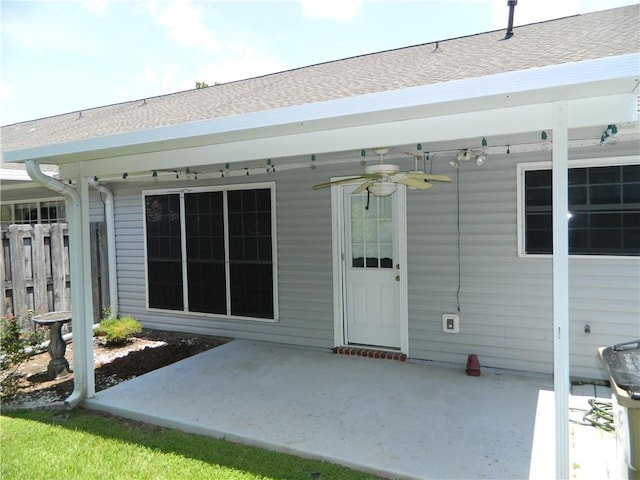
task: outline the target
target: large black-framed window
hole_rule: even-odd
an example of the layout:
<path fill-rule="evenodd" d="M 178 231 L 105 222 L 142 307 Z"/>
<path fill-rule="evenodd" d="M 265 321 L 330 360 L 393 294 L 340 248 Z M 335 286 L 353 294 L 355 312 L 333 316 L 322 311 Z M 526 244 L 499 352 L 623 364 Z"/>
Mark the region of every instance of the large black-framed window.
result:
<path fill-rule="evenodd" d="M 272 202 L 273 186 L 269 185 L 249 188 L 239 187 L 212 190 L 200 189 L 185 192 L 145 193 L 147 243 L 148 307 L 154 308 L 262 319 L 275 319 L 273 206 Z M 179 246 L 177 252 L 172 249 L 175 244 Z M 170 247 L 170 253 L 163 250 Z"/>
<path fill-rule="evenodd" d="M 635 164 L 576 167 L 568 168 L 569 233 L 569 253 L 573 255 L 632 256 L 640 256 L 640 165 Z M 524 185 L 524 254 L 552 254 L 553 233 L 552 224 L 552 169 L 525 169 L 523 177 Z"/>

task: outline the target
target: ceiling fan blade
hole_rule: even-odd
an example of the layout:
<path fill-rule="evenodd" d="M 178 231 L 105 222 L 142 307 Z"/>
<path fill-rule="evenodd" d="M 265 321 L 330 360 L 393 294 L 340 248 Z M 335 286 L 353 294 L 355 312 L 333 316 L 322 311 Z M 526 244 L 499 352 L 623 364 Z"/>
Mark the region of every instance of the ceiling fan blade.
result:
<path fill-rule="evenodd" d="M 451 178 L 445 175 L 428 174 L 420 172 L 407 172 L 403 174 L 408 178 L 412 178 L 415 179 L 428 181 L 445 182 L 451 182 Z"/>
<path fill-rule="evenodd" d="M 432 188 L 434 184 L 421 180 L 412 178 L 408 178 L 402 175 L 400 175 L 393 179 L 397 183 L 407 186 L 407 187 L 422 190 L 426 190 Z"/>
<path fill-rule="evenodd" d="M 328 187 L 335 185 L 346 183 L 348 183 L 367 178 L 367 177 L 362 176 L 358 176 L 356 177 L 352 177 L 323 183 L 317 184 L 312 187 L 314 190 L 317 189 Z"/>
<path fill-rule="evenodd" d="M 358 194 L 365 191 L 366 190 L 371 186 L 377 182 L 373 180 L 369 180 L 362 183 L 362 184 L 352 191 L 352 194 Z"/>

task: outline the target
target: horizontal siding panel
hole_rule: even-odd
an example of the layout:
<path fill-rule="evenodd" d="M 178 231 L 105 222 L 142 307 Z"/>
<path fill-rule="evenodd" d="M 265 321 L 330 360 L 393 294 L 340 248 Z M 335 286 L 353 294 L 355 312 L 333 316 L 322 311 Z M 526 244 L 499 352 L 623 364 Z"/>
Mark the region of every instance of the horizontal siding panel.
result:
<path fill-rule="evenodd" d="M 326 348 L 333 346 L 333 294 L 331 202 L 330 189 L 312 191 L 312 185 L 337 177 L 358 174 L 363 170 L 358 158 L 351 164 L 285 171 L 274 174 L 216 180 L 134 183 L 115 185 L 118 273 L 122 311 L 136 315 L 146 326 Z M 482 169 L 472 163 L 462 165 L 459 172 L 460 216 L 457 210 L 455 171 L 448 168 L 444 160 L 434 161 L 434 172 L 451 175 L 452 184 L 440 184 L 427 192 L 407 191 L 409 345 L 411 358 L 459 364 L 463 371 L 468 353 L 478 353 L 482 365 L 549 373 L 553 370 L 552 339 L 552 259 L 517 256 L 516 167 L 522 156 L 492 157 Z M 269 323 L 150 311 L 145 309 L 144 247 L 142 190 L 265 181 L 276 181 L 276 219 L 277 223 L 279 322 Z M 597 347 L 640 337 L 640 262 L 636 259 L 570 258 L 570 311 L 572 375 L 603 378 L 595 353 Z M 444 312 L 457 312 L 458 260 L 460 264 L 461 334 L 442 333 L 441 317 Z M 527 154 L 528 160 L 548 160 L 545 155 Z M 591 335 L 584 334 L 584 323 L 591 324 Z M 458 258 L 458 221 L 460 230 L 460 254 Z"/>
<path fill-rule="evenodd" d="M 429 201 L 420 202 L 413 196 L 408 197 L 410 357 L 441 361 L 464 360 L 468 353 L 478 353 L 482 364 L 544 372 L 552 372 L 552 258 L 517 257 L 517 239 L 516 158 L 512 155 L 508 162 L 492 161 L 481 169 L 471 165 L 463 165 L 460 172 L 460 217 L 457 212 L 455 190 L 433 189 L 424 195 Z M 640 263 L 639 259 L 570 258 L 570 307 L 572 375 L 603 377 L 595 353 L 596 347 L 627 336 L 640 337 Z M 442 333 L 441 314 L 457 312 L 458 264 L 458 221 L 460 230 L 460 334 Z M 583 333 L 586 321 L 593 323 L 590 336 Z"/>
<path fill-rule="evenodd" d="M 333 338 L 333 310 L 330 208 L 330 197 L 312 192 L 310 181 L 308 187 L 302 187 L 297 174 L 287 173 L 277 175 L 276 198 L 276 224 L 278 252 L 278 302 L 280 318 L 277 323 L 230 319 L 192 314 L 146 311 L 145 304 L 144 250 L 142 197 L 141 189 L 176 188 L 180 186 L 193 186 L 194 183 L 146 184 L 135 187 L 130 184 L 119 188 L 116 212 L 117 240 L 122 311 L 131 311 L 147 326 L 235 337 L 312 346 L 331 347 Z M 275 175 L 246 178 L 229 179 L 230 184 L 272 181 Z M 214 181 L 203 181 L 197 185 L 221 183 Z"/>

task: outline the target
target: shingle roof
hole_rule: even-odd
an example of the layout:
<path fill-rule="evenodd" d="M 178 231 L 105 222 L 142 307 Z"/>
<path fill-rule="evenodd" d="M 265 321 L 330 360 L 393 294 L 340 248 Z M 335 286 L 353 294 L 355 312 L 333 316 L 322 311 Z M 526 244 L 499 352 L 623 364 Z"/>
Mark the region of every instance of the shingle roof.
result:
<path fill-rule="evenodd" d="M 516 27 L 512 38 L 503 41 L 505 29 L 441 41 L 435 53 L 435 42 L 344 59 L 200 89 L 90 109 L 2 127 L 2 151 L 9 151 L 213 118 L 391 90 L 571 62 L 640 52 L 640 4 Z"/>

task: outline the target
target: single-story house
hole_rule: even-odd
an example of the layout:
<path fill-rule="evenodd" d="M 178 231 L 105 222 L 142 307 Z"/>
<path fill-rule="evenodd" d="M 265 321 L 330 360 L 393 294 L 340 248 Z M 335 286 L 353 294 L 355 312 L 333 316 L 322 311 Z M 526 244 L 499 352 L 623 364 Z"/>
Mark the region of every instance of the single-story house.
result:
<path fill-rule="evenodd" d="M 640 5 L 619 8 L 359 56 L 205 88 L 75 112 L 1 128 L 4 162 L 25 162 L 31 177 L 65 196 L 73 247 L 72 268 L 73 332 L 86 346 L 85 367 L 76 364 L 76 388 L 80 399 L 92 395 L 91 346 L 83 319 L 89 311 L 87 222 L 105 214 L 96 185 L 113 193 L 112 218 L 118 310 L 139 318 L 147 327 L 202 333 L 330 349 L 355 346 L 396 352 L 409 358 L 462 364 L 475 353 L 483 366 L 556 374 L 556 391 L 561 403 L 570 377 L 605 379 L 596 348 L 640 337 L 640 142 L 638 132 L 638 92 L 640 77 Z M 59 167 L 59 181 L 40 175 L 40 164 Z"/>

